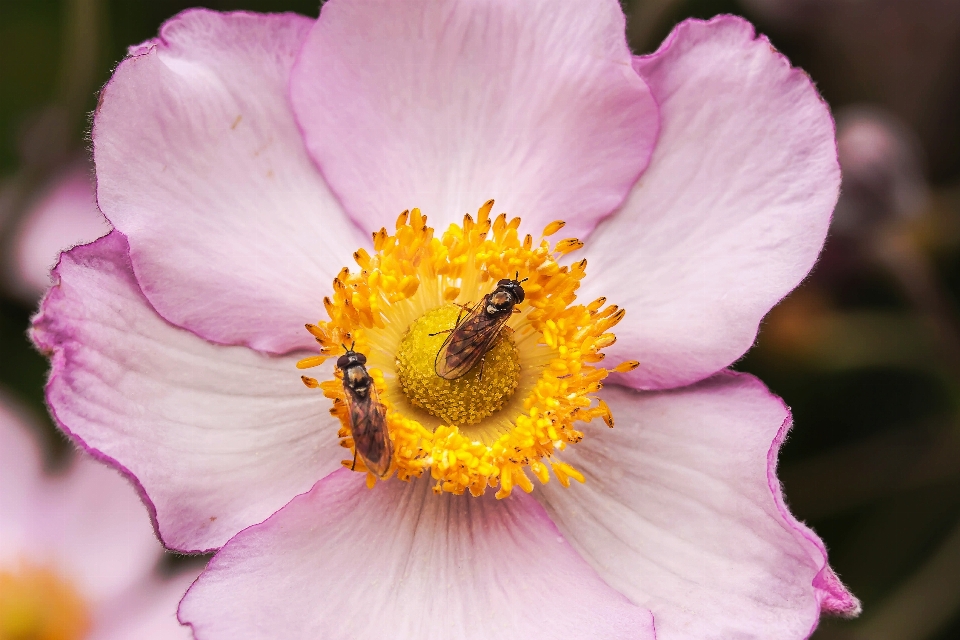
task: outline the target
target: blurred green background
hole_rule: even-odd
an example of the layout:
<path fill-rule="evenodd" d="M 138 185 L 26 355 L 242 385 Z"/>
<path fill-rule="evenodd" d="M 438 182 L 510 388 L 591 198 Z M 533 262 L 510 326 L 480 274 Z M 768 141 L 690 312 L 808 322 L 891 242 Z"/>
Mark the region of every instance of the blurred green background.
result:
<path fill-rule="evenodd" d="M 960 1 L 939 0 L 624 0 L 630 43 L 637 53 L 653 51 L 678 20 L 730 12 L 748 17 L 796 65 L 808 71 L 837 116 L 841 139 L 850 131 L 850 155 L 844 157 L 844 193 L 826 249 L 812 276 L 766 318 L 757 346 L 735 367 L 758 375 L 793 408 L 796 426 L 782 455 L 781 474 L 789 503 L 825 539 L 835 569 L 865 604 L 859 621 L 826 620 L 814 636 L 817 640 L 852 638 L 903 640 L 960 638 L 960 189 Z M 171 0 L 19 0 L 0 2 L 0 251 L 10 251 L 14 226 L 60 169 L 87 154 L 89 119 L 98 91 L 129 46 L 154 36 L 163 20 L 197 3 Z M 5 288 L 0 294 L 0 384 L 35 410 L 54 466 L 69 453 L 69 446 L 45 418 L 42 391 L 47 365 L 24 337 L 35 304 Z M 216 10 L 294 11 L 316 16 L 317 0 L 199 2 Z M 895 143 L 887 155 L 862 152 L 855 131 L 885 131 Z"/>

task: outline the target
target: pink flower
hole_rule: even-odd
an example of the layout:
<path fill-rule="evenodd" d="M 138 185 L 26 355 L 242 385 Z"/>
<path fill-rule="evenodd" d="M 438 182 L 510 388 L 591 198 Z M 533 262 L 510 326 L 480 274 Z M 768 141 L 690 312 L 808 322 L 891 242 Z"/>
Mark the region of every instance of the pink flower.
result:
<path fill-rule="evenodd" d="M 79 244 L 86 244 L 110 232 L 110 226 L 98 209 L 90 169 L 85 165 L 69 168 L 54 179 L 40 195 L 13 232 L 13 248 L 5 265 L 7 284 L 14 294 L 32 302 L 39 299 L 50 285 L 50 271 L 56 263 L 61 251 Z"/>
<path fill-rule="evenodd" d="M 151 501 L 162 541 L 180 551 L 222 549 L 181 604 L 180 616 L 200 638 L 661 638 L 805 638 L 823 610 L 854 615 L 860 607 L 829 568 L 823 543 L 785 507 L 775 472 L 778 450 L 791 424 L 788 409 L 751 376 L 722 371 L 750 347 L 762 316 L 807 274 L 823 242 L 840 183 L 832 119 L 810 82 L 737 17 L 682 23 L 656 54 L 633 59 L 624 40 L 624 17 L 615 1 L 330 0 L 316 22 L 297 16 L 186 12 L 164 25 L 159 38 L 132 49 L 103 93 L 93 130 L 100 207 L 118 231 L 65 255 L 32 330 L 35 342 L 53 358 L 47 398 L 57 420 L 77 441 L 130 471 Z M 444 382 L 432 371 L 443 329 L 464 312 L 448 302 L 475 303 L 502 277 L 524 280 L 526 296 L 482 373 Z M 359 474 L 371 461 L 350 454 L 355 418 L 329 358 L 354 345 L 367 356 L 392 449 L 386 472 Z M 562 258 L 580 242 L 535 240 L 558 231 L 557 217 L 585 241 L 586 264 Z M 487 198 L 522 220 L 490 216 L 492 203 L 458 222 Z M 297 361 L 326 379 L 295 381 Z M 606 374 L 615 382 L 595 394 Z"/>
<path fill-rule="evenodd" d="M 66 640 L 130 640 L 167 640 L 190 637 L 189 631 L 178 624 L 175 615 L 178 601 L 198 573 L 190 570 L 165 579 L 154 572 L 162 553 L 137 493 L 114 472 L 85 456 L 75 461 L 61 476 L 49 477 L 42 472 L 41 454 L 16 411 L 0 401 L 0 594 L 0 638 L 56 638 Z"/>
<path fill-rule="evenodd" d="M 84 244 L 104 236 L 111 228 L 97 208 L 91 171 L 86 165 L 70 167 L 53 179 L 50 185 L 41 193 L 13 232 L 13 245 L 5 265 L 7 285 L 16 295 L 31 302 L 38 300 L 50 285 L 50 271 L 55 265 L 60 252 L 78 244 Z"/>

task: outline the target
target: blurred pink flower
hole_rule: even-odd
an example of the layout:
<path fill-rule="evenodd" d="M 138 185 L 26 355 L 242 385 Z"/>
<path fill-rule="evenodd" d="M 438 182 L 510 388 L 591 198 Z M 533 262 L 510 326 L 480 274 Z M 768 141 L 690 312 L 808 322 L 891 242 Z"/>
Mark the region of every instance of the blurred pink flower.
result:
<path fill-rule="evenodd" d="M 162 553 L 137 492 L 114 471 L 84 456 L 74 461 L 64 474 L 51 477 L 43 473 L 41 452 L 16 411 L 0 399 L 0 638 L 56 638 L 60 640 L 166 640 L 191 637 L 189 629 L 178 625 L 175 614 L 178 601 L 197 574 L 194 570 L 163 579 L 154 571 Z"/>
<path fill-rule="evenodd" d="M 788 409 L 751 376 L 721 371 L 750 348 L 763 315 L 806 275 L 822 246 L 840 184 L 832 119 L 812 85 L 744 21 L 730 16 L 681 23 L 656 54 L 634 59 L 625 45 L 623 14 L 614 0 L 501 2 L 330 0 L 316 22 L 297 16 L 187 12 L 164 24 L 159 38 L 133 48 L 103 92 L 93 131 L 100 205 L 117 232 L 65 255 L 34 324 L 33 339 L 53 359 L 47 401 L 63 430 L 135 476 L 152 504 L 160 538 L 181 552 L 223 548 L 180 606 L 198 638 L 641 638 L 805 638 L 823 610 L 854 615 L 860 606 L 830 570 L 822 542 L 787 511 L 776 476 L 776 456 L 791 424 Z M 295 363 L 317 344 L 301 327 L 323 310 L 325 285 L 405 206 L 418 204 L 440 230 L 490 197 L 535 232 L 559 216 L 582 237 L 591 272 L 578 293 L 584 301 L 611 294 L 630 311 L 607 357 L 641 361 L 600 393 L 619 421 L 612 431 L 597 420 L 582 428 L 585 438 L 560 456 L 583 472 L 587 484 L 566 489 L 553 482 L 506 498 L 435 495 L 428 479 L 365 486 L 364 476 L 340 469 L 343 453 L 328 403 L 296 380 Z"/>
<path fill-rule="evenodd" d="M 12 293 L 31 302 L 38 300 L 51 284 L 50 273 L 62 250 L 93 241 L 109 232 L 110 226 L 97 207 L 91 170 L 87 165 L 71 167 L 53 180 L 28 211 L 13 232 L 13 246 L 3 267 L 7 273 L 7 284 Z"/>
<path fill-rule="evenodd" d="M 878 107 L 860 106 L 844 109 L 838 117 L 838 149 L 843 177 L 843 193 L 838 204 L 833 225 L 834 231 L 855 236 L 863 236 L 878 231 L 884 222 L 891 219 L 908 219 L 918 215 L 929 197 L 928 188 L 922 172 L 922 151 L 916 136 L 892 114 Z"/>

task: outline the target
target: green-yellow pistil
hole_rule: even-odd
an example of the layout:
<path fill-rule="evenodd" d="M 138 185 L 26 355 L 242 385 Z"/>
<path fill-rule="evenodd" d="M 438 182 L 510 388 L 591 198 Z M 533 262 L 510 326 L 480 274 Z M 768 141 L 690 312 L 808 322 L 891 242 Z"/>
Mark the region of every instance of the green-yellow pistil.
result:
<path fill-rule="evenodd" d="M 520 379 L 520 357 L 509 328 L 505 328 L 497 342 L 485 355 L 481 368 L 480 362 L 464 375 L 453 380 L 442 379 L 435 372 L 435 357 L 449 333 L 439 333 L 451 329 L 465 312 L 456 304 L 448 304 L 425 313 L 412 324 L 401 340 L 396 359 L 397 373 L 401 387 L 412 404 L 453 425 L 469 425 L 476 424 L 500 409 L 516 390 Z"/>

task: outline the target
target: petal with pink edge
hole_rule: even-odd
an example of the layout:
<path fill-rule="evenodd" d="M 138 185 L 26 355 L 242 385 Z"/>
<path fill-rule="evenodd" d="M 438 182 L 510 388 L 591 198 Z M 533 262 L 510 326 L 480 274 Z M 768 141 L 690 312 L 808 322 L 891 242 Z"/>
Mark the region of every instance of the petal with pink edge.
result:
<path fill-rule="evenodd" d="M 265 518 L 334 469 L 344 457 L 336 439 L 339 423 L 329 416 L 323 395 L 302 386 L 295 364 L 297 356 L 266 356 L 246 348 L 213 345 L 160 319 L 138 289 L 122 234 L 114 232 L 102 239 L 64 254 L 55 273 L 60 281 L 50 290 L 34 322 L 32 337 L 41 350 L 51 355 L 53 368 L 47 387 L 47 401 L 59 425 L 93 453 L 136 477 L 152 505 L 161 538 L 168 546 L 185 552 L 217 548 L 238 531 Z"/>
<path fill-rule="evenodd" d="M 618 292 L 616 301 L 629 311 L 607 356 L 641 361 L 640 367 L 625 377 L 631 386 L 647 389 L 678 387 L 706 377 L 734 362 L 753 344 L 761 318 L 808 273 L 821 249 L 838 193 L 840 178 L 832 117 L 809 78 L 775 51 L 765 37 L 756 38 L 752 26 L 738 17 L 724 16 L 705 22 L 690 20 L 679 25 L 657 53 L 636 60 L 637 71 L 649 84 L 660 106 L 662 130 L 651 163 L 620 211 L 597 228 L 584 252 L 596 277 L 585 280 L 581 295 L 586 299 Z"/>
<path fill-rule="evenodd" d="M 353 219 L 366 228 L 390 227 L 404 208 L 419 207 L 440 230 L 493 197 L 499 210 L 525 219 L 534 235 L 553 219 L 565 218 L 573 235 L 588 233 L 599 220 L 617 208 L 647 163 L 659 128 L 656 106 L 643 80 L 633 74 L 624 32 L 624 16 L 616 0 L 484 0 L 468 2 L 449 0 L 332 0 L 324 5 L 317 23 L 307 39 L 291 78 L 291 97 L 310 152 Z"/>
<path fill-rule="evenodd" d="M 199 640 L 295 639 L 358 640 L 487 640 L 500 637 L 540 639 L 577 638 L 652 640 L 655 636 L 649 612 L 634 605 L 604 583 L 570 547 L 534 499 L 521 493 L 499 502 L 489 492 L 481 498 L 434 494 L 427 479 L 409 484 L 391 480 L 367 490 L 363 477 L 343 469 L 322 481 L 309 493 L 297 498 L 270 519 L 239 534 L 220 551 L 181 603 L 180 619 L 191 624 Z"/>
<path fill-rule="evenodd" d="M 597 420 L 584 428 L 585 440 L 564 452 L 564 459 L 585 473 L 586 484 L 565 489 L 552 482 L 537 493 L 561 531 L 610 585 L 653 612 L 656 620 L 658 640 L 717 640 L 735 638 L 766 640 L 798 640 L 810 636 L 822 610 L 855 615 L 860 605 L 830 570 L 822 542 L 807 528 L 797 522 L 785 507 L 776 473 L 777 454 L 791 419 L 787 408 L 754 377 L 724 372 L 693 387 L 670 392 L 641 393 L 613 385 L 602 392 L 618 421 L 612 430 Z"/>
<path fill-rule="evenodd" d="M 129 239 L 135 272 L 145 295 L 163 317 L 214 342 L 246 345 L 275 354 L 314 344 L 302 325 L 320 318 L 324 290 L 364 240 L 342 211 L 307 154 L 287 101 L 287 78 L 295 56 L 312 21 L 297 15 L 222 14 L 192 9 L 164 24 L 158 39 L 138 48 L 133 56 L 123 61 L 102 93 L 93 128 L 99 206 L 107 217 Z"/>

